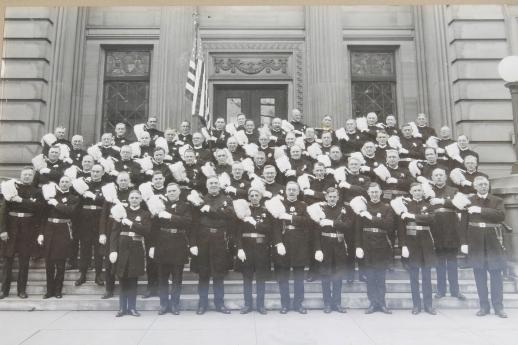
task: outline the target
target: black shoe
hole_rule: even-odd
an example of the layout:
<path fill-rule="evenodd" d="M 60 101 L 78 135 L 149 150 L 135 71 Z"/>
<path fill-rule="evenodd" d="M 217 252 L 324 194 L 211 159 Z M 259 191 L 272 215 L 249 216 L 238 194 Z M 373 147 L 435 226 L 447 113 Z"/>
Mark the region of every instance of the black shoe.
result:
<path fill-rule="evenodd" d="M 169 310 L 169 308 L 167 307 L 160 307 L 159 312 L 158 310 L 158 315 L 162 315 L 166 314 Z"/>
<path fill-rule="evenodd" d="M 82 274 L 79 279 L 77 279 L 74 283 L 75 286 L 79 286 L 83 285 L 86 281 L 86 275 L 84 275 Z"/>
<path fill-rule="evenodd" d="M 251 312 L 253 310 L 251 306 L 246 305 L 244 306 L 240 309 L 240 314 L 247 314 Z"/>
<path fill-rule="evenodd" d="M 149 289 L 144 293 L 145 294 L 141 297 L 145 299 L 147 299 L 148 298 L 157 296 L 157 292 L 153 290 Z"/>
<path fill-rule="evenodd" d="M 280 310 L 280 314 L 287 314 L 288 312 L 288 308 L 284 307 L 283 306 Z"/>
<path fill-rule="evenodd" d="M 59 292 L 55 294 L 55 298 L 60 299 L 62 298 L 62 294 L 63 293 Z"/>
<path fill-rule="evenodd" d="M 332 307 L 329 305 L 325 305 L 323 311 L 324 313 L 328 314 L 332 312 Z"/>
<path fill-rule="evenodd" d="M 414 315 L 416 315 L 420 313 L 421 312 L 421 308 L 419 307 L 413 307 L 411 313 Z"/>
<path fill-rule="evenodd" d="M 445 297 L 445 294 L 441 293 L 436 293 L 434 297 L 437 299 L 439 299 Z"/>
<path fill-rule="evenodd" d="M 113 297 L 114 296 L 113 292 L 107 292 L 109 291 L 105 292 L 103 296 L 102 295 L 101 299 L 108 299 Z"/>
<path fill-rule="evenodd" d="M 365 314 L 371 314 L 375 312 L 376 310 L 376 308 L 372 305 L 371 304 L 365 312 Z"/>
<path fill-rule="evenodd" d="M 485 316 L 489 314 L 490 312 L 489 310 L 485 309 L 480 309 L 476 314 L 476 316 Z"/>
<path fill-rule="evenodd" d="M 28 298 L 28 294 L 27 296 L 26 292 L 19 292 L 18 295 L 19 298 L 23 299 L 27 299 Z"/>
<path fill-rule="evenodd" d="M 452 297 L 456 297 L 456 298 L 461 301 L 465 301 L 468 299 L 461 293 L 456 294 L 458 295 L 452 295 Z"/>
<path fill-rule="evenodd" d="M 427 313 L 431 315 L 437 315 L 437 311 L 432 307 L 426 307 L 425 306 L 424 311 Z"/>
<path fill-rule="evenodd" d="M 503 311 L 503 309 L 497 311 L 495 311 L 495 315 L 501 318 L 508 318 L 507 314 Z"/>
<path fill-rule="evenodd" d="M 115 317 L 121 317 L 127 314 L 126 313 L 126 312 L 122 310 L 120 310 L 116 313 Z"/>
<path fill-rule="evenodd" d="M 43 299 L 48 299 L 52 297 L 54 297 L 54 295 L 50 293 L 46 292 L 48 293 L 46 293 L 43 295 Z"/>
<path fill-rule="evenodd" d="M 300 314 L 307 314 L 307 312 L 306 308 L 302 307 L 304 306 L 299 306 L 298 308 L 294 308 L 294 310 L 295 310 Z"/>
<path fill-rule="evenodd" d="M 306 281 L 308 282 L 312 282 L 316 280 L 314 276 L 313 275 L 309 275 L 306 277 Z"/>
<path fill-rule="evenodd" d="M 392 311 L 387 308 L 386 306 L 383 306 L 379 308 L 380 311 L 385 314 L 392 314 Z"/>
<path fill-rule="evenodd" d="M 263 307 L 257 307 L 257 312 L 263 315 L 266 315 L 267 314 L 267 310 Z"/>
<path fill-rule="evenodd" d="M 171 314 L 175 315 L 179 315 L 180 314 L 180 310 L 178 306 L 174 305 L 173 305 L 170 310 Z"/>
<path fill-rule="evenodd" d="M 340 313 L 347 313 L 347 309 L 344 307 L 340 305 L 336 305 L 333 307 L 333 311 L 334 310 Z"/>
<path fill-rule="evenodd" d="M 140 317 L 141 314 L 137 311 L 135 309 L 131 309 L 129 310 L 128 310 L 127 314 L 132 316 L 139 317 Z"/>
<path fill-rule="evenodd" d="M 202 305 L 199 305 L 197 310 L 196 313 L 197 315 L 201 315 L 205 314 L 205 313 L 207 309 L 207 307 Z"/>
<path fill-rule="evenodd" d="M 220 305 L 222 306 L 217 306 L 215 310 L 218 312 L 222 313 L 223 314 L 229 314 L 232 312 L 224 305 Z"/>
<path fill-rule="evenodd" d="M 95 283 L 99 286 L 104 286 L 105 284 L 104 280 L 99 276 L 96 276 L 95 279 Z"/>
<path fill-rule="evenodd" d="M 9 296 L 9 293 L 0 293 L 0 299 L 3 299 Z"/>

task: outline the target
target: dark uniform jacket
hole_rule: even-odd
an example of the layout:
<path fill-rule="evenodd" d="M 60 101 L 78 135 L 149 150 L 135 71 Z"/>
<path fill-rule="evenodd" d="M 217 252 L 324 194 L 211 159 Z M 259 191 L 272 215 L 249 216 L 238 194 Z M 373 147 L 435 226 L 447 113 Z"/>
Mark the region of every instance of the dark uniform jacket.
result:
<path fill-rule="evenodd" d="M 362 195 L 367 197 L 367 190 L 372 180 L 367 175 L 360 173 L 352 174 L 354 173 L 350 173 L 346 175 L 346 182 L 350 184 L 350 188 L 341 188 L 341 198 L 345 203 L 349 203 L 354 197 Z"/>
<path fill-rule="evenodd" d="M 403 148 L 409 151 L 408 153 L 401 154 L 401 157 L 416 159 L 423 159 L 424 157 L 424 148 L 423 143 L 424 143 L 422 138 L 416 138 L 412 137 L 410 138 L 406 138 L 403 136 L 401 136 L 400 139 L 401 144 Z"/>
<path fill-rule="evenodd" d="M 357 131 L 353 132 L 355 133 L 346 133 L 350 140 L 340 140 L 340 145 L 342 152 L 344 155 L 348 155 L 353 152 L 357 152 L 360 151 L 363 145 L 369 138 L 367 134 Z"/>
<path fill-rule="evenodd" d="M 250 182 L 244 178 L 244 174 L 242 178 L 238 180 L 231 176 L 230 180 L 231 182 L 230 186 L 234 187 L 236 189 L 236 193 L 232 192 L 226 193 L 233 199 L 246 199 L 248 194 L 248 190 L 250 187 Z"/>
<path fill-rule="evenodd" d="M 79 206 L 77 227 L 79 238 L 93 238 L 94 241 L 97 241 L 101 225 L 102 217 L 101 217 L 103 205 L 104 205 L 105 201 L 102 191 L 102 187 L 106 182 L 102 179 L 99 181 L 92 181 L 90 177 L 86 177 L 85 181 L 89 186 L 89 191 L 95 194 L 95 199 L 82 196 L 80 198 L 80 206 Z"/>
<path fill-rule="evenodd" d="M 44 207 L 42 221 L 41 232 L 44 236 L 44 247 L 46 260 L 66 260 L 69 256 L 70 247 L 72 240 L 72 236 L 71 219 L 75 212 L 79 204 L 79 197 L 73 194 L 71 191 L 63 192 L 57 189 L 55 199 L 59 203 L 55 206 L 47 205 Z"/>
<path fill-rule="evenodd" d="M 392 199 L 396 195 L 406 194 L 409 190 L 410 185 L 414 179 L 406 167 L 399 166 L 396 168 L 392 168 L 387 164 L 386 166 L 391 176 L 397 179 L 397 183 L 390 183 L 382 182 L 381 185 L 383 192 L 384 190 L 383 197 L 386 199 Z"/>
<path fill-rule="evenodd" d="M 82 166 L 82 160 L 85 155 L 87 155 L 87 153 L 85 150 L 79 149 L 72 149 L 70 153 L 70 158 L 72 159 L 73 163 L 73 165 L 80 167 Z"/>
<path fill-rule="evenodd" d="M 47 164 L 47 168 L 49 168 L 51 172 L 42 174 L 40 172 L 36 172 L 35 177 L 35 183 L 38 185 L 42 185 L 50 182 L 59 183 L 60 178 L 64 175 L 64 171 L 72 165 L 59 159 L 53 162 L 45 158 Z"/>
<path fill-rule="evenodd" d="M 423 141 L 426 142 L 427 139 L 431 136 L 437 136 L 435 129 L 431 127 L 427 126 L 417 126 L 419 132 L 422 136 Z"/>
<path fill-rule="evenodd" d="M 114 145 L 120 148 L 123 146 L 128 145 L 132 143 L 132 141 L 125 137 L 126 136 L 120 137 L 116 137 L 118 136 L 114 134 Z"/>
<path fill-rule="evenodd" d="M 130 207 L 125 207 L 128 219 L 133 222 L 131 227 L 124 225 L 120 222 L 114 222 L 111 234 L 110 243 L 110 252 L 118 252 L 118 257 L 115 266 L 114 274 L 119 278 L 135 278 L 145 273 L 146 251 L 144 245 L 144 237 L 151 231 L 151 215 L 148 211 L 141 208 L 134 210 Z M 129 231 L 136 234 L 133 236 L 129 236 Z"/>
<path fill-rule="evenodd" d="M 130 177 L 130 181 L 135 185 L 138 185 L 144 181 L 142 178 L 143 177 L 141 173 L 141 165 L 136 162 L 132 160 L 123 160 L 121 159 L 114 163 L 115 169 L 115 170 L 119 172 L 123 172 L 123 171 L 128 173 Z"/>
<path fill-rule="evenodd" d="M 314 195 L 304 195 L 304 201 L 309 205 L 313 204 L 313 203 L 325 200 L 325 194 L 324 194 L 329 187 L 336 187 L 336 182 L 333 175 L 329 174 L 330 175 L 326 175 L 321 179 L 317 179 L 314 175 L 309 175 L 308 177 L 310 184 L 310 188 L 314 193 Z"/>
<path fill-rule="evenodd" d="M 447 248 L 455 249 L 460 247 L 459 239 L 460 223 L 457 213 L 457 208 L 450 202 L 458 191 L 456 188 L 446 185 L 440 189 L 436 186 L 432 186 L 436 198 L 443 198 L 445 202 L 444 205 L 435 205 L 430 207 L 434 215 L 434 222 L 431 227 L 433 236 L 435 243 L 435 247 L 440 249 Z"/>
<path fill-rule="evenodd" d="M 468 262 L 475 268 L 501 269 L 505 268 L 505 256 L 502 235 L 502 231 L 499 223 L 504 221 L 505 215 L 504 203 L 501 198 L 488 194 L 486 198 L 482 198 L 476 195 L 470 197 L 471 204 L 468 206 L 477 206 L 481 207 L 481 213 L 468 214 L 465 210 L 462 214 L 461 221 L 460 244 L 468 244 Z"/>

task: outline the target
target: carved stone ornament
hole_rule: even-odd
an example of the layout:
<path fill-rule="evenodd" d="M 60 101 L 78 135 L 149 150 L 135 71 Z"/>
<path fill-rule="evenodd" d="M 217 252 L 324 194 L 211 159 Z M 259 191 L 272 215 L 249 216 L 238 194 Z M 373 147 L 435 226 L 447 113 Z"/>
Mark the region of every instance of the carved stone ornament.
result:
<path fill-rule="evenodd" d="M 263 71 L 269 75 L 272 71 L 281 71 L 281 73 L 286 74 L 287 72 L 287 64 L 288 60 L 287 58 L 271 59 L 272 58 L 261 59 L 258 61 L 245 60 L 238 58 L 214 58 L 214 68 L 215 73 L 219 73 L 222 71 L 229 71 L 234 74 L 238 71 L 247 74 L 257 74 Z"/>

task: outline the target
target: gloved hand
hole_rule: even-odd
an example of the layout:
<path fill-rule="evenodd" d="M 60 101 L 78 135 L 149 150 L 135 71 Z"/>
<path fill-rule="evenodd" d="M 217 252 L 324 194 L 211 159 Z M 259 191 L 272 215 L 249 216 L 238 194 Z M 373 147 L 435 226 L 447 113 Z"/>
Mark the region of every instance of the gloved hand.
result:
<path fill-rule="evenodd" d="M 99 238 L 99 242 L 101 245 L 105 245 L 107 240 L 107 238 L 105 234 L 100 234 Z"/>
<path fill-rule="evenodd" d="M 399 147 L 399 153 L 407 154 L 410 152 L 406 149 L 401 147 L 400 149 Z"/>
<path fill-rule="evenodd" d="M 132 226 L 133 222 L 127 218 L 123 218 L 125 219 L 122 219 L 122 224 L 125 225 L 129 226 L 130 227 Z"/>
<path fill-rule="evenodd" d="M 86 191 L 83 195 L 83 197 L 92 199 L 93 201 L 96 197 L 96 195 L 90 191 Z"/>
<path fill-rule="evenodd" d="M 316 261 L 321 262 L 323 261 L 324 256 L 322 251 L 321 250 L 317 250 L 315 253 L 314 257 Z"/>
<path fill-rule="evenodd" d="M 254 218 L 250 216 L 251 217 L 246 217 L 244 220 L 244 221 L 249 223 L 253 225 L 254 226 L 257 224 L 256 220 Z"/>
<path fill-rule="evenodd" d="M 472 182 L 468 180 L 465 180 L 461 182 L 461 186 L 472 186 Z"/>
<path fill-rule="evenodd" d="M 326 226 L 333 226 L 334 224 L 335 223 L 331 220 L 327 219 L 322 219 L 319 223 L 319 225 L 323 227 Z"/>
<path fill-rule="evenodd" d="M 463 254 L 467 255 L 469 251 L 469 248 L 467 244 L 462 244 L 460 249 Z"/>
<path fill-rule="evenodd" d="M 295 170 L 291 169 L 288 170 L 284 173 L 286 177 L 291 177 L 296 175 L 296 174 Z"/>
<path fill-rule="evenodd" d="M 422 176 L 418 176 L 416 179 L 418 182 L 423 183 L 429 182 L 429 181 L 426 177 Z"/>
<path fill-rule="evenodd" d="M 401 218 L 404 219 L 415 219 L 415 215 L 408 212 L 404 212 L 401 214 Z"/>
<path fill-rule="evenodd" d="M 0 234 L 0 239 L 3 241 L 7 241 L 9 238 L 9 236 L 7 232 L 5 231 L 1 233 Z"/>
<path fill-rule="evenodd" d="M 166 211 L 160 211 L 158 215 L 160 217 L 158 218 L 170 219 L 172 215 L 170 215 L 172 214 Z"/>
<path fill-rule="evenodd" d="M 225 188 L 225 192 L 230 193 L 236 194 L 237 191 L 235 187 L 231 186 L 228 186 Z"/>
<path fill-rule="evenodd" d="M 12 198 L 11 199 L 10 201 L 18 203 L 20 203 L 24 200 L 19 196 L 18 195 Z"/>
<path fill-rule="evenodd" d="M 361 216 L 370 220 L 372 220 L 372 214 L 371 216 L 370 212 L 366 211 L 361 211 L 360 213 L 360 217 Z"/>
<path fill-rule="evenodd" d="M 343 182 L 340 182 L 339 187 L 342 188 L 349 189 L 351 188 L 351 184 L 345 181 L 341 181 Z"/>
<path fill-rule="evenodd" d="M 43 168 L 39 170 L 40 174 L 46 174 L 50 173 L 50 169 L 48 168 Z"/>
<path fill-rule="evenodd" d="M 119 174 L 119 172 L 115 170 L 111 170 L 109 173 L 109 175 L 114 176 L 118 176 Z"/>
<path fill-rule="evenodd" d="M 153 170 L 151 169 L 144 172 L 146 173 L 144 174 L 149 175 L 153 175 Z"/>
<path fill-rule="evenodd" d="M 37 239 L 38 244 L 41 246 L 43 245 L 44 241 L 44 235 L 40 234 Z"/>
<path fill-rule="evenodd" d="M 407 258 L 409 257 L 409 251 L 407 246 L 403 246 L 402 249 L 402 257 Z"/>
<path fill-rule="evenodd" d="M 243 263 L 246 259 L 246 255 L 243 249 L 239 249 L 237 253 L 237 255 L 238 259 L 242 261 Z"/>
<path fill-rule="evenodd" d="M 155 247 L 151 247 L 149 250 L 149 257 L 152 259 L 154 259 L 155 249 Z"/>
<path fill-rule="evenodd" d="M 208 205 L 204 205 L 200 210 L 200 211 L 205 213 L 208 212 L 209 212 L 210 208 L 210 206 Z"/>
<path fill-rule="evenodd" d="M 112 264 L 113 264 L 117 261 L 118 255 L 118 253 L 116 252 L 111 252 L 109 255 L 109 259 Z"/>
<path fill-rule="evenodd" d="M 372 169 L 368 166 L 364 166 L 366 165 L 360 167 L 360 172 L 368 172 Z"/>
<path fill-rule="evenodd" d="M 292 215 L 285 213 L 281 215 L 279 219 L 284 220 L 291 221 L 292 219 Z"/>
<path fill-rule="evenodd" d="M 431 205 L 443 205 L 445 202 L 444 198 L 431 198 L 430 201 Z"/>
<path fill-rule="evenodd" d="M 468 212 L 471 214 L 477 213 L 481 213 L 481 207 L 477 206 L 472 206 L 468 207 Z"/>
<path fill-rule="evenodd" d="M 264 197 L 270 199 L 268 198 L 272 198 L 273 195 L 272 194 L 270 191 L 265 191 L 263 194 Z"/>
<path fill-rule="evenodd" d="M 198 247 L 196 246 L 192 246 L 194 247 L 190 247 L 190 252 L 193 256 L 197 256 L 198 254 Z"/>
<path fill-rule="evenodd" d="M 58 205 L 58 201 L 56 199 L 52 198 L 50 199 L 49 199 L 47 203 L 52 206 L 54 206 Z"/>
<path fill-rule="evenodd" d="M 278 255 L 283 256 L 286 254 L 286 249 L 283 243 L 281 242 L 282 243 L 278 243 L 276 246 L 277 251 Z"/>
<path fill-rule="evenodd" d="M 314 190 L 310 189 L 305 189 L 303 192 L 304 195 L 310 196 L 314 196 L 315 194 Z"/>
<path fill-rule="evenodd" d="M 362 259 L 364 256 L 364 252 L 362 248 L 358 247 L 357 249 L 356 247 L 356 257 L 360 259 Z"/>
<path fill-rule="evenodd" d="M 393 177 L 389 177 L 388 179 L 387 177 L 386 183 L 391 184 L 395 184 L 397 183 L 397 179 Z"/>

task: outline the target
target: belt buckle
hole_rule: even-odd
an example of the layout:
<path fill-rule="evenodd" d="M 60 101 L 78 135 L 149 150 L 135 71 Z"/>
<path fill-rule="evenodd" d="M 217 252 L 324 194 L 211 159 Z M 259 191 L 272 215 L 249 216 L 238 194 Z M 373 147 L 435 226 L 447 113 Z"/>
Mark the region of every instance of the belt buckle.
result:
<path fill-rule="evenodd" d="M 485 228 L 487 227 L 487 224 L 485 222 L 481 222 L 480 225 L 480 227 Z"/>
<path fill-rule="evenodd" d="M 342 242 L 344 239 L 345 238 L 341 236 L 337 236 L 337 238 L 338 242 Z"/>
<path fill-rule="evenodd" d="M 215 228 L 209 228 L 209 232 L 215 234 L 213 233 L 217 233 L 217 229 Z"/>
<path fill-rule="evenodd" d="M 260 237 L 257 237 L 256 239 L 256 243 L 260 244 L 264 242 L 264 238 Z"/>

